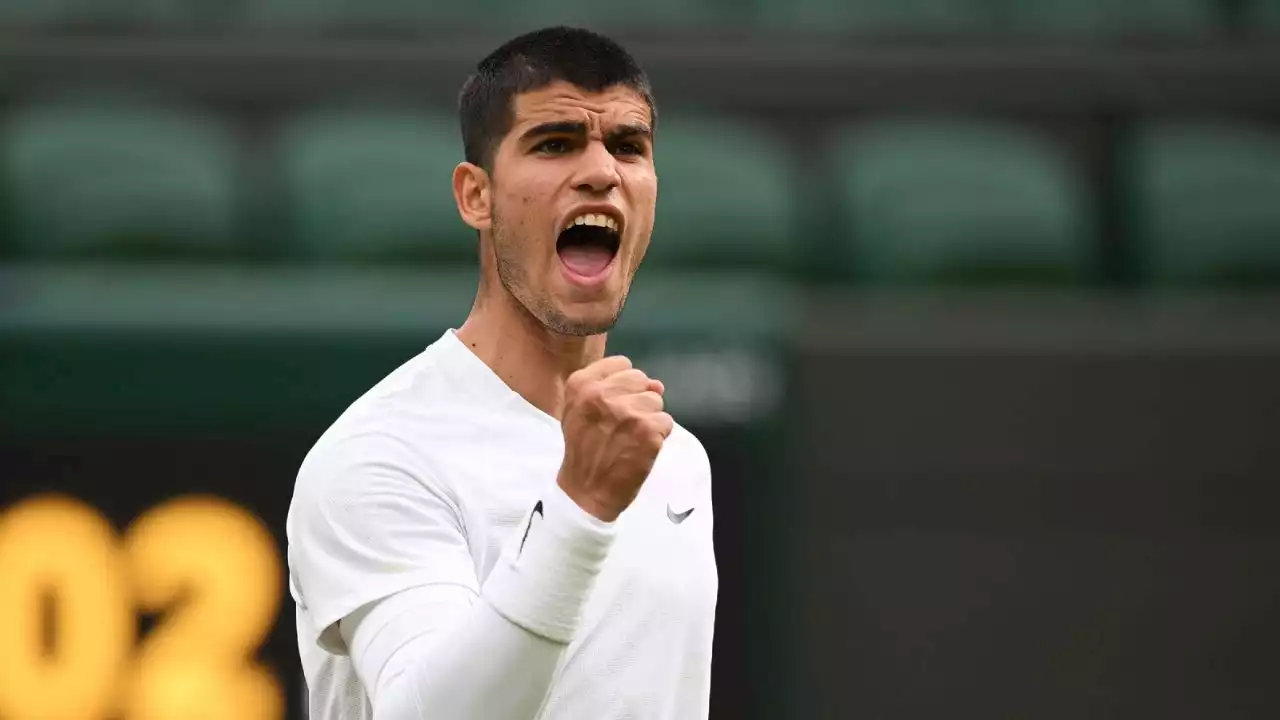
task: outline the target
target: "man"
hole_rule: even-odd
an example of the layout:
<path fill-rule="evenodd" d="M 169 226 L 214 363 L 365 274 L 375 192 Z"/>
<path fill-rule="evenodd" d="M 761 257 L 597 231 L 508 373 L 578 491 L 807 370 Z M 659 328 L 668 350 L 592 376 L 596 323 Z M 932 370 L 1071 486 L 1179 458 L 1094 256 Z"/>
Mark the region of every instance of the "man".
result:
<path fill-rule="evenodd" d="M 377 720 L 692 719 L 708 715 L 711 652 L 718 579 L 712 544 L 711 470 L 702 445 L 663 411 L 663 386 L 622 357 L 605 357 L 606 332 L 614 325 L 649 244 L 657 194 L 654 149 L 655 108 L 647 77 L 626 51 L 604 37 L 582 30 L 552 28 L 515 38 L 482 61 L 461 92 L 460 111 L 466 158 L 453 172 L 453 192 L 461 218 L 479 233 L 481 272 L 473 309 L 461 327 L 444 335 L 357 400 L 318 441 L 301 466 L 288 519 L 290 588 L 297 605 L 297 632 L 314 720 L 373 718 Z"/>

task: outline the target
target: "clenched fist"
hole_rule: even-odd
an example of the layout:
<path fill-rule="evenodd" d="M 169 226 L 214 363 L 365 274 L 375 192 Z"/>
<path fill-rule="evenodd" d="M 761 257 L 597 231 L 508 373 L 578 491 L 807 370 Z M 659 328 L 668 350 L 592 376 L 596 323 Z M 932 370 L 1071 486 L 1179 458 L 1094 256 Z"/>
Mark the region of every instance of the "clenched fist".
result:
<path fill-rule="evenodd" d="M 558 476 L 559 486 L 583 509 L 603 521 L 612 522 L 631 504 L 649 473 L 660 449 L 673 428 L 673 418 L 664 411 L 663 385 L 632 366 L 626 357 L 615 356 L 602 359 L 574 373 L 567 381 L 562 426 L 565 443 L 564 457 Z"/>

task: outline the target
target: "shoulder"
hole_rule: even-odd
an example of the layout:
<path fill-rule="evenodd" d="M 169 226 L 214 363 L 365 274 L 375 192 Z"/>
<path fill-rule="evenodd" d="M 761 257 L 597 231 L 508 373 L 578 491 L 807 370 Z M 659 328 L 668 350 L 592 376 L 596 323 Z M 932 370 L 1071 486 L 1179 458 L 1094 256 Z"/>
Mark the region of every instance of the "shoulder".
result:
<path fill-rule="evenodd" d="M 673 461 L 677 462 L 684 470 L 694 472 L 702 476 L 710 477 L 711 470 L 709 457 L 703 445 L 694 433 L 677 422 L 667 441 L 666 445 L 673 454 Z"/>
<path fill-rule="evenodd" d="M 455 401 L 445 394 L 431 395 L 432 372 L 415 358 L 401 367 L 352 404 L 315 442 L 298 467 L 286 520 L 291 572 L 313 577 L 333 575 L 336 560 L 357 558 L 361 561 L 339 571 L 349 576 L 361 574 L 366 566 L 401 567 L 411 559 L 415 544 L 406 540 L 431 536 L 451 544 L 465 533 L 459 494 L 441 469 L 453 454 L 467 451 L 455 441 L 457 423 L 452 420 Z"/>
<path fill-rule="evenodd" d="M 460 437 L 466 412 L 466 403 L 437 370 L 430 347 L 393 371 L 347 407 L 321 435 L 307 452 L 298 470 L 295 487 L 295 499 L 341 494 L 366 487 L 370 474 L 387 480 L 398 479 L 409 485 L 438 491 L 436 467 L 443 456 L 460 451 Z"/>

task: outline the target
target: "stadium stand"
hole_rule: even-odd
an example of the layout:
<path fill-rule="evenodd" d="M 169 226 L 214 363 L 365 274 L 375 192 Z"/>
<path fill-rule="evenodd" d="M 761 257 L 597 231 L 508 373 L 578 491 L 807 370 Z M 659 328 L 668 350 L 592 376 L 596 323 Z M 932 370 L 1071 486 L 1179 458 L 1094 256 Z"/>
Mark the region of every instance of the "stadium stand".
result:
<path fill-rule="evenodd" d="M 10 114 L 0 141 L 0 172 L 9 198 L 13 244 L 20 253 L 32 256 L 103 257 L 145 256 L 152 257 L 224 255 L 237 251 L 238 179 L 235 142 L 215 120 L 177 109 L 95 103 L 89 106 L 70 102 L 29 107 Z"/>
<path fill-rule="evenodd" d="M 603 3 L 596 0 L 529 0 L 525 2 L 512 1 L 506 11 L 525 25 L 536 26 L 551 18 L 556 22 L 584 25 L 601 29 L 608 32 L 640 29 L 670 31 L 689 28 L 749 22 L 749 15 L 745 19 L 738 6 L 723 0 L 651 0 L 643 4 L 643 12 L 637 12 L 637 7 L 623 3 Z"/>
<path fill-rule="evenodd" d="M 169 30 L 188 27 L 205 16 L 200 10 L 199 3 L 192 0 L 7 0 L 0 4 L 0 32 L 7 30 L 52 30 L 75 29 L 110 30 L 133 29 Z"/>
<path fill-rule="evenodd" d="M 245 6 L 245 24 L 252 29 L 284 32 L 338 30 L 350 32 L 424 26 L 441 12 L 438 3 L 397 0 L 254 0 Z"/>
<path fill-rule="evenodd" d="M 443 26 L 474 27 L 479 20 L 491 28 L 518 31 L 552 23 L 584 25 L 607 31 L 645 29 L 667 31 L 682 27 L 741 22 L 742 15 L 733 4 L 718 0 L 654 0 L 645 4 L 641 13 L 633 6 L 584 0 L 484 0 L 463 4 L 432 0 L 417 2 L 410 0 L 257 0 L 248 7 L 249 26 L 288 30 L 312 30 L 335 29 L 343 31 L 417 29 Z"/>
<path fill-rule="evenodd" d="M 1274 284 L 1280 280 L 1280 143 L 1277 133 L 1244 123 L 1220 121 L 1164 121 L 1141 128 L 1120 157 L 1122 184 L 1128 200 L 1127 217 L 1146 280 L 1157 285 L 1223 284 L 1230 285 Z"/>
<path fill-rule="evenodd" d="M 1269 34 L 1280 34 L 1280 0 L 1252 0 L 1245 5 L 1245 21 L 1253 29 Z"/>
<path fill-rule="evenodd" d="M 932 119 L 890 121 L 844 128 L 831 152 L 853 261 L 851 276 L 871 282 L 918 283 L 922 282 L 1020 284 L 1088 281 L 1093 268 L 1094 222 L 1087 190 L 1061 152 L 1046 140 L 1018 128 L 977 121 Z"/>
<path fill-rule="evenodd" d="M 1218 9 L 1212 0 L 1126 0 L 1122 3 L 1111 0 L 1008 0 L 1006 7 L 1011 31 L 1029 36 L 1096 37 L 1127 36 L 1181 36 L 1204 35 L 1220 29 Z"/>
<path fill-rule="evenodd" d="M 997 28 L 999 15 L 995 0 L 756 0 L 758 22 L 765 26 L 790 26 L 811 31 L 847 32 L 859 35 L 925 35 L 955 33 L 992 32 Z"/>
<path fill-rule="evenodd" d="M 782 271 L 791 267 L 796 244 L 802 240 L 795 232 L 800 215 L 795 178 L 788 149 L 765 130 L 721 117 L 691 115 L 660 123 L 655 160 L 661 182 L 653 245 L 648 258 L 656 266 L 667 266 L 768 269 Z"/>
<path fill-rule="evenodd" d="M 418 35 L 444 29 L 473 30 L 479 22 L 495 31 L 511 32 L 536 27 L 554 17 L 557 23 L 601 18 L 601 13 L 583 14 L 586 4 L 577 4 L 570 0 L 540 0 L 536 2 L 522 3 L 511 0 L 478 0 L 466 3 L 452 3 L 441 0 L 253 0 L 245 7 L 243 24 L 248 30 L 287 34 L 308 33 L 347 35 Z M 538 14 L 537 9 L 548 4 L 551 14 Z M 684 6 L 679 0 L 671 0 L 670 4 Z M 576 10 L 579 17 L 564 14 Z"/>
<path fill-rule="evenodd" d="M 427 259 L 474 262 L 476 234 L 459 220 L 452 195 L 451 170 L 463 157 L 459 133 L 452 119 L 427 113 L 366 108 L 358 110 L 322 110 L 298 115 L 281 129 L 278 144 L 278 162 L 290 253 L 316 260 L 368 260 Z"/>

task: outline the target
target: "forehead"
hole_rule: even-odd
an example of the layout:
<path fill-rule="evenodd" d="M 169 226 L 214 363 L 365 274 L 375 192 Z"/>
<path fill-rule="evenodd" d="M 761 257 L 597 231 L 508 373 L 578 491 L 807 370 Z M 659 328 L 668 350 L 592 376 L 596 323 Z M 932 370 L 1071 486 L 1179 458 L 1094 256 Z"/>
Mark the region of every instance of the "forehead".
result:
<path fill-rule="evenodd" d="M 643 96 L 631 88 L 619 85 L 596 92 L 589 92 L 564 81 L 557 81 L 543 88 L 517 95 L 513 104 L 514 116 L 513 131 L 519 132 L 524 127 L 552 121 L 567 121 L 584 123 L 593 130 L 604 129 L 620 124 L 636 124 L 651 125 L 651 111 Z"/>

